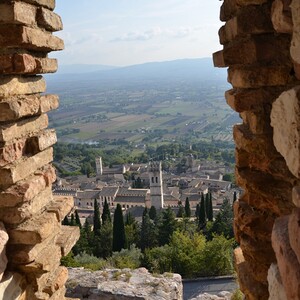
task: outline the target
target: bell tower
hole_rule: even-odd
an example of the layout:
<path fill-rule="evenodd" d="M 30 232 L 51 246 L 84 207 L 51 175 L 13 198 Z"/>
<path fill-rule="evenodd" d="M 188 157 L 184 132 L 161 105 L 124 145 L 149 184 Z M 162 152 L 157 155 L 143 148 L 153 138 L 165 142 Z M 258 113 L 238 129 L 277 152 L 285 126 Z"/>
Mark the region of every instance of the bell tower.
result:
<path fill-rule="evenodd" d="M 156 209 L 160 209 L 163 208 L 164 204 L 163 196 L 162 177 L 161 162 L 150 162 L 149 165 L 149 171 L 150 191 L 150 195 L 151 205 L 153 205 Z"/>

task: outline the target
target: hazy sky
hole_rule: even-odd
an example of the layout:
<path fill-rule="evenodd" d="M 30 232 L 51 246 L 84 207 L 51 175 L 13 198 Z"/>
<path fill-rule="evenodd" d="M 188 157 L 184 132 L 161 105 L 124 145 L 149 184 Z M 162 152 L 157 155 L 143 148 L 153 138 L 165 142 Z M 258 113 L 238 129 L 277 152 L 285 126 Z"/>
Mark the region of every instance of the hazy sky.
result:
<path fill-rule="evenodd" d="M 220 49 L 217 32 L 221 25 L 219 21 L 219 8 L 222 2 L 215 0 L 79 0 L 56 0 L 56 12 L 63 18 L 64 30 L 56 34 L 64 39 L 66 48 L 62 53 L 56 52 L 50 56 L 59 58 L 59 64 L 75 64 L 79 63 L 90 64 L 100 64 L 120 66 L 142 63 L 152 61 L 161 61 L 188 58 L 208 57 L 214 52 Z"/>

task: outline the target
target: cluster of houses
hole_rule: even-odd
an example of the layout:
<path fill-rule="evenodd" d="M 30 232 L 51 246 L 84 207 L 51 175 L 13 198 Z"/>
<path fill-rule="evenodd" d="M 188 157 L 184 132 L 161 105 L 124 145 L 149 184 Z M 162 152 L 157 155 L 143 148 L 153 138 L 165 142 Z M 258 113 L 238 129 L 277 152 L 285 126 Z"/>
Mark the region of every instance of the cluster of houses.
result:
<path fill-rule="evenodd" d="M 200 201 L 202 194 L 212 193 L 213 206 L 216 211 L 223 202 L 224 198 L 233 199 L 233 191 L 231 188 L 231 182 L 222 180 L 222 174 L 226 171 L 224 166 L 210 163 L 201 165 L 196 165 L 191 159 L 187 159 L 189 166 L 186 173 L 179 175 L 174 175 L 170 173 L 162 173 L 161 162 L 151 162 L 148 164 L 133 164 L 118 166 L 114 166 L 110 168 L 103 167 L 101 157 L 96 159 L 96 165 L 97 175 L 91 179 L 84 176 L 75 176 L 63 179 L 58 179 L 53 190 L 54 194 L 61 195 L 73 196 L 75 208 L 81 217 L 85 217 L 93 213 L 94 206 L 94 202 L 97 201 L 101 211 L 106 200 L 109 205 L 112 212 L 118 203 L 125 211 L 130 210 L 135 214 L 141 214 L 144 208 L 154 206 L 159 209 L 170 207 L 176 211 L 181 203 L 183 204 L 188 197 L 192 211 Z M 138 179 L 143 188 L 133 188 L 133 182 Z"/>

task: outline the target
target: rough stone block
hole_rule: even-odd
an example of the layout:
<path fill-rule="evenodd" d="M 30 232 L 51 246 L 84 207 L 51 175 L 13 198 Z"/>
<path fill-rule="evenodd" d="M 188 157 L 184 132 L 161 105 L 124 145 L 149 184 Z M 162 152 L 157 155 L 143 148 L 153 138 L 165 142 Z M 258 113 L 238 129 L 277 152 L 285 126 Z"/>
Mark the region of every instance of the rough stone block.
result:
<path fill-rule="evenodd" d="M 275 37 L 273 34 L 264 34 L 260 35 L 254 35 L 245 39 L 238 40 L 224 45 L 224 50 L 214 53 L 213 58 L 215 67 L 221 67 L 237 65 L 248 65 L 252 64 L 259 63 L 276 66 L 277 65 L 285 65 L 290 59 L 290 37 L 286 35 L 279 35 Z"/>
<path fill-rule="evenodd" d="M 288 233 L 288 227 L 289 217 L 285 216 L 276 219 L 273 230 L 272 235 L 272 245 L 276 255 L 277 261 L 278 266 L 287 297 L 289 300 L 298 299 L 300 298 L 300 283 L 298 279 L 300 278 L 300 265 L 295 254 L 290 245 Z"/>
<path fill-rule="evenodd" d="M 63 29 L 63 26 L 61 18 L 56 14 L 50 10 L 49 10 L 45 8 L 41 8 L 38 10 L 37 17 L 37 21 L 39 26 L 43 27 L 48 30 L 53 32 L 54 31 L 59 31 Z"/>
<path fill-rule="evenodd" d="M 238 4 L 237 6 L 236 0 L 224 0 L 220 10 L 220 20 L 223 21 L 227 21 L 232 18 L 236 15 L 238 8 Z"/>
<path fill-rule="evenodd" d="M 0 207 L 13 207 L 20 204 L 24 202 L 29 202 L 40 193 L 48 186 L 50 186 L 54 182 L 56 178 L 55 169 L 50 165 L 45 167 L 37 174 L 31 176 L 25 180 L 21 181 L 0 193 Z"/>
<path fill-rule="evenodd" d="M 15 142 L 11 144 L 7 144 L 3 146 L 5 147 L 0 148 L 0 167 L 6 166 L 8 164 L 14 162 L 14 161 L 19 159 L 23 156 L 26 143 L 26 139 L 20 139 Z"/>
<path fill-rule="evenodd" d="M 69 214 L 69 213 L 72 209 L 74 205 L 74 201 L 73 197 L 65 196 L 54 196 L 54 198 L 53 202 L 49 203 L 49 204 L 46 209 L 48 212 L 52 212 L 56 214 L 57 216 L 58 222 L 62 222 L 65 216 Z"/>
<path fill-rule="evenodd" d="M 6 252 L 6 245 L 8 241 L 9 238 L 6 230 L 3 223 L 1 221 L 0 223 L 0 282 L 2 281 L 3 275 L 6 269 L 8 260 L 7 261 Z"/>
<path fill-rule="evenodd" d="M 52 213 L 45 212 L 40 215 L 34 217 L 19 225 L 17 228 L 8 230 L 9 236 L 10 238 L 9 243 L 12 245 L 17 244 L 30 245 L 34 245 L 42 242 L 48 237 L 56 233 L 60 232 L 61 225 L 57 220 L 56 214 Z"/>
<path fill-rule="evenodd" d="M 64 286 L 62 287 L 53 294 L 49 299 L 50 300 L 64 300 L 65 298 L 64 296 L 66 292 L 66 288 Z"/>
<path fill-rule="evenodd" d="M 37 74 L 54 73 L 57 71 L 58 67 L 57 61 L 56 59 L 44 58 L 39 58 L 41 59 L 36 59 L 36 63 L 37 67 L 34 71 L 33 73 Z"/>
<path fill-rule="evenodd" d="M 266 134 L 272 134 L 272 129 L 270 125 L 269 113 L 262 109 L 259 111 L 246 111 L 239 113 L 242 118 L 244 122 L 249 128 L 252 133 L 257 135 Z"/>
<path fill-rule="evenodd" d="M 274 28 L 277 32 L 284 33 L 292 33 L 293 29 L 293 23 L 292 18 L 290 12 L 285 12 L 284 9 L 284 4 L 285 0 L 275 0 L 272 5 L 272 8 L 271 17 Z"/>
<path fill-rule="evenodd" d="M 234 254 L 235 268 L 238 274 L 238 278 L 239 284 L 241 290 L 244 294 L 246 298 L 246 299 L 253 300 L 262 299 L 260 300 L 267 299 L 268 299 L 268 290 L 267 285 L 265 285 L 259 282 L 254 279 L 248 264 L 245 260 L 241 248 L 237 248 L 234 250 Z"/>
<path fill-rule="evenodd" d="M 49 94 L 50 95 L 42 95 L 14 96 L 7 98 L 0 99 L 0 121 L 11 121 L 19 119 L 26 116 L 31 116 L 41 114 L 57 108 L 59 105 L 59 100 L 57 95 L 53 95 Z"/>
<path fill-rule="evenodd" d="M 2 25 L 0 28 L 0 47 L 5 48 L 19 48 L 21 47 L 25 49 L 39 51 L 47 52 L 60 50 L 64 50 L 64 44 L 62 40 L 48 32 L 39 29 L 22 26 Z"/>
<path fill-rule="evenodd" d="M 22 272 L 27 273 L 43 273 L 52 271 L 58 268 L 60 264 L 61 255 L 61 251 L 60 247 L 54 244 L 52 245 L 48 245 L 50 246 L 45 248 L 37 255 L 36 259 L 28 264 L 24 265 L 19 265 L 18 267 Z"/>
<path fill-rule="evenodd" d="M 259 210 L 249 205 L 243 201 L 237 201 L 234 205 L 234 220 L 235 224 L 239 227 L 239 231 L 240 231 L 249 236 L 250 238 L 257 239 L 260 241 L 271 241 L 271 234 L 275 218 L 274 214 L 270 213 L 269 211 L 265 211 Z M 270 262 L 269 259 L 273 259 L 269 252 L 266 258 L 265 262 Z"/>
<path fill-rule="evenodd" d="M 285 66 L 271 66 L 269 67 L 242 67 L 244 68 L 233 67 L 228 69 L 228 81 L 232 84 L 234 88 L 258 88 L 266 86 L 282 86 L 287 84 L 290 80 L 290 68 Z"/>
<path fill-rule="evenodd" d="M 264 5 L 260 6 L 245 6 L 239 9 L 236 16 L 227 21 L 225 25 L 220 29 L 219 34 L 221 44 L 225 44 L 239 37 L 245 36 L 249 34 L 257 34 L 270 33 L 274 31 L 272 23 L 270 19 L 270 9 L 269 5 Z"/>
<path fill-rule="evenodd" d="M 66 256 L 71 250 L 76 243 L 80 236 L 80 232 L 79 227 L 75 226 L 62 226 L 62 231 L 60 235 L 58 237 L 56 243 L 58 245 L 62 248 L 61 249 L 62 256 Z"/>
<path fill-rule="evenodd" d="M 0 125 L 0 141 L 3 142 L 9 142 L 15 140 L 13 139 L 18 139 L 29 136 L 29 135 L 47 128 L 48 124 L 48 116 L 45 114 L 42 115 L 37 117 L 33 117 L 29 119 L 23 120 L 15 123 L 11 123 L 3 125 Z"/>
<path fill-rule="evenodd" d="M 55 0 L 23 0 L 23 2 L 25 2 L 39 6 L 42 6 L 48 8 L 52 10 L 54 10 L 55 6 Z"/>
<path fill-rule="evenodd" d="M 268 284 L 269 296 L 269 300 L 287 300 L 287 298 L 282 282 L 277 264 L 271 264 L 271 265 L 268 272 Z"/>
<path fill-rule="evenodd" d="M 268 0 L 236 0 L 237 4 L 240 6 L 255 5 L 261 5 L 268 2 Z"/>
<path fill-rule="evenodd" d="M 19 181 L 24 179 L 34 173 L 38 169 L 50 163 L 53 159 L 53 149 L 51 148 L 46 149 L 46 150 L 28 158 L 24 158 L 14 163 L 7 165 L 0 170 L 0 175 L 1 179 L 0 186 L 5 187 L 12 185 Z"/>
<path fill-rule="evenodd" d="M 38 135 L 28 139 L 27 142 L 27 151 L 30 153 L 35 154 L 48 148 L 53 145 L 57 142 L 57 139 L 56 135 L 55 130 L 51 129 L 49 129 L 42 132 Z"/>
<path fill-rule="evenodd" d="M 0 295 L 5 295 L 6 299 L 25 299 L 26 296 L 23 288 L 25 283 L 26 284 L 24 276 L 18 273 L 6 272 L 1 282 L 0 287 Z"/>
<path fill-rule="evenodd" d="M 6 97 L 16 95 L 23 95 L 39 93 L 44 93 L 46 89 L 46 85 L 45 81 L 42 76 L 29 76 L 25 77 L 17 76 L 1 76 L 0 79 L 0 97 Z"/>
<path fill-rule="evenodd" d="M 292 89 L 282 93 L 278 98 L 273 104 L 271 114 L 271 125 L 273 128 L 273 136 L 274 144 L 277 150 L 284 158 L 291 173 L 298 178 L 300 177 L 300 126 L 297 124 L 300 124 L 300 108 L 299 104 L 300 96 L 300 86 L 299 86 Z"/>
<path fill-rule="evenodd" d="M 35 25 L 36 21 L 36 7 L 25 3 L 23 2 L 13 2 L 9 4 L 0 4 L 0 23 L 11 24 Z"/>
<path fill-rule="evenodd" d="M 294 188 L 293 186 L 292 194 L 292 198 L 293 202 L 296 207 L 300 208 L 300 186 L 295 186 Z"/>
<path fill-rule="evenodd" d="M 68 278 L 68 269 L 64 267 L 60 267 L 58 268 L 52 272 L 41 276 L 41 277 L 38 281 L 38 285 L 42 290 L 44 292 L 52 296 L 53 294 L 64 286 Z"/>
<path fill-rule="evenodd" d="M 257 89 L 233 89 L 226 91 L 225 96 L 228 105 L 234 110 L 238 112 L 249 111 L 255 110 L 259 107 L 272 104 L 276 99 L 284 90 L 281 88 L 261 88 Z"/>
<path fill-rule="evenodd" d="M 248 168 L 236 168 L 236 178 L 237 184 L 241 186 L 247 190 L 247 193 L 243 196 L 243 200 L 250 205 L 262 210 L 268 210 L 276 215 L 285 215 L 290 214 L 294 206 L 291 200 L 292 183 L 286 182 L 273 177 L 272 175 L 264 173 L 260 171 L 247 169 Z"/>
<path fill-rule="evenodd" d="M 300 29 L 299 31 L 300 25 L 300 2 L 297 0 L 293 0 L 291 4 L 291 8 L 293 24 L 294 25 L 293 29 L 293 33 L 291 46 L 290 53 L 291 51 L 291 56 L 294 62 L 295 62 L 300 65 Z"/>
<path fill-rule="evenodd" d="M 48 187 L 44 190 L 29 202 L 22 203 L 22 205 L 15 207 L 2 207 L 0 211 L 0 218 L 5 224 L 9 225 L 15 225 L 19 224 L 32 217 L 36 214 L 40 213 L 47 204 L 52 201 L 52 191 L 51 187 Z"/>
<path fill-rule="evenodd" d="M 298 208 L 296 208 L 289 217 L 288 228 L 288 233 L 290 245 L 294 252 L 297 257 L 299 263 L 300 265 L 300 209 Z"/>

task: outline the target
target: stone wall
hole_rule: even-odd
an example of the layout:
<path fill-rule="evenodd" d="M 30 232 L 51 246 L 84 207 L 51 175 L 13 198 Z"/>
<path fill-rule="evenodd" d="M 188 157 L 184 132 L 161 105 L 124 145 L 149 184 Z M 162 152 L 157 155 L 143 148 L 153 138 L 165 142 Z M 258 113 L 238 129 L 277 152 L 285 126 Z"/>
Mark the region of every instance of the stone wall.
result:
<path fill-rule="evenodd" d="M 46 87 L 45 79 L 39 74 L 55 72 L 57 68 L 57 60 L 48 58 L 49 51 L 64 49 L 64 45 L 62 40 L 52 34 L 55 31 L 63 29 L 60 17 L 53 12 L 55 5 L 55 0 L 30 0 L 18 1 L 2 0 L 0 4 L 0 281 L 0 298 L 8 300 L 17 299 L 43 300 L 50 299 L 64 299 L 65 289 L 64 284 L 68 277 L 67 269 L 60 266 L 60 258 L 68 253 L 79 236 L 78 228 L 70 228 L 61 226 L 61 221 L 73 206 L 73 199 L 66 197 L 53 197 L 51 188 L 55 178 L 55 171 L 51 164 L 53 157 L 53 145 L 56 141 L 55 130 L 47 129 L 48 123 L 47 112 L 58 107 L 58 96 L 44 94 Z"/>
<path fill-rule="evenodd" d="M 228 67 L 228 80 L 234 88 L 226 92 L 227 103 L 240 114 L 243 123 L 234 127 L 234 137 L 236 145 L 236 179 L 238 184 L 243 187 L 245 192 L 234 207 L 235 218 L 234 222 L 235 236 L 240 245 L 235 251 L 235 260 L 241 288 L 248 299 L 300 299 L 300 244 L 299 240 L 300 220 L 300 191 L 298 187 L 300 175 L 300 67 L 300 0 L 224 0 L 221 8 L 220 19 L 226 23 L 219 31 L 220 42 L 224 50 L 214 53 L 214 64 L 218 67 Z"/>

